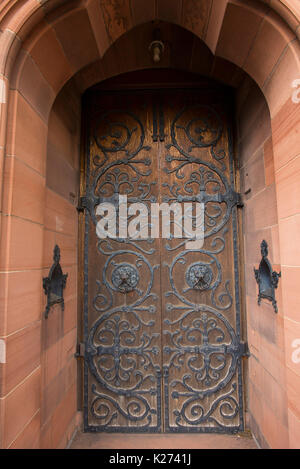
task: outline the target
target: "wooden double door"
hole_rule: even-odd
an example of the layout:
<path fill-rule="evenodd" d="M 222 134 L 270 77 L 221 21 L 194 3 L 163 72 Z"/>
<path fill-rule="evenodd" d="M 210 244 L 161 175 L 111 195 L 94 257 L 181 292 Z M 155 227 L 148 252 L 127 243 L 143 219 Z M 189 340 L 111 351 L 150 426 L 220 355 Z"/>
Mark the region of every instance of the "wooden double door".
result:
<path fill-rule="evenodd" d="M 235 191 L 229 108 L 222 90 L 207 87 L 195 90 L 93 91 L 85 100 L 86 132 L 85 178 L 80 205 L 84 211 L 84 296 L 84 419 L 86 432 L 235 432 L 243 429 L 242 361 L 246 351 L 241 335 L 237 211 L 239 196 Z M 152 203 L 183 204 L 204 203 L 204 245 L 196 250 L 187 248 L 186 239 L 175 238 L 172 234 L 167 238 L 151 238 L 150 210 Z M 98 236 L 96 230 L 99 219 L 97 208 L 102 202 L 112 203 L 119 214 L 119 195 L 127 196 L 127 204 L 142 203 L 149 209 L 149 238 L 139 239 L 124 235 L 104 239 Z"/>

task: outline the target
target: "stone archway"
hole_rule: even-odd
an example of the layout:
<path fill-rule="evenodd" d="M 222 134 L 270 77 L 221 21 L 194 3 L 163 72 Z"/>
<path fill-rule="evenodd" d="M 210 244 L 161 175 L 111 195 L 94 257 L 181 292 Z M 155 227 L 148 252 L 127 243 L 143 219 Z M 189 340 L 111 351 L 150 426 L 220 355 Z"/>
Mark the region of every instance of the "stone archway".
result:
<path fill-rule="evenodd" d="M 277 323 L 285 326 L 276 355 L 281 366 L 278 380 L 283 391 L 287 391 L 288 403 L 282 417 L 285 439 L 292 447 L 297 445 L 298 412 L 295 396 L 300 372 L 291 358 L 295 340 L 300 336 L 298 319 L 295 314 L 295 304 L 290 295 L 291 287 L 298 274 L 299 259 L 298 247 L 290 248 L 299 226 L 299 208 L 294 198 L 288 198 L 289 190 L 297 185 L 297 142 L 299 123 L 299 108 L 293 97 L 292 85 L 299 76 L 299 14 L 296 3 L 291 1 L 257 2 L 186 2 L 183 10 L 179 2 L 147 2 L 147 8 L 139 8 L 138 2 L 120 2 L 118 12 L 105 2 L 89 1 L 64 2 L 60 1 L 37 2 L 32 0 L 23 2 L 5 1 L 1 11 L 2 74 L 1 83 L 1 123 L 0 136 L 1 168 L 5 161 L 2 197 L 1 246 L 1 279 L 3 295 L 3 318 L 1 332 L 2 342 L 6 348 L 6 358 L 2 355 L 4 379 L 1 392 L 2 419 L 6 429 L 3 447 L 26 441 L 29 446 L 40 440 L 40 385 L 41 357 L 39 340 L 41 329 L 47 327 L 41 320 L 43 301 L 41 297 L 41 282 L 49 263 L 49 251 L 44 236 L 52 236 L 64 229 L 60 222 L 72 231 L 74 227 L 68 215 L 68 205 L 63 206 L 60 199 L 45 190 L 48 120 L 53 103 L 59 91 L 68 80 L 82 69 L 79 81 L 85 88 L 109 76 L 140 67 L 142 57 L 130 58 L 131 62 L 119 61 L 118 69 L 113 68 L 118 56 L 117 38 L 123 36 L 125 48 L 125 33 L 140 23 L 157 19 L 179 24 L 190 30 L 207 44 L 213 53 L 222 58 L 215 66 L 215 73 L 229 73 L 231 81 L 236 79 L 224 59 L 230 61 L 247 72 L 261 88 L 269 106 L 271 117 L 277 204 L 276 212 L 279 222 L 279 240 L 275 263 L 283 264 L 282 291 L 282 312 Z M 42 440 L 44 445 L 63 445 L 75 424 L 75 399 L 66 393 L 64 404 L 54 400 L 49 404 L 55 411 L 43 429 Z M 258 424 L 268 445 L 275 446 L 281 445 L 270 428 L 277 424 L 268 406 L 256 410 L 263 420 Z M 50 353 L 46 358 L 47 369 L 59 375 L 61 366 L 56 359 L 58 351 L 49 321 L 46 337 Z M 57 324 L 62 332 L 59 343 L 62 351 L 71 351 L 74 338 L 70 325 Z M 240 103 L 249 95 L 249 106 L 260 92 L 250 90 L 246 79 L 240 89 Z M 59 422 L 60 409 L 69 401 L 69 413 L 63 426 Z M 268 167 L 272 166 L 272 148 L 270 140 L 266 145 L 265 153 Z M 22 398 L 27 392 L 32 396 L 25 411 L 13 410 L 22 408 Z M 253 376 L 260 375 L 261 383 L 269 382 L 266 373 L 253 368 Z M 28 356 L 21 352 L 28 343 L 34 344 Z M 64 428 L 54 441 L 52 431 L 54 427 Z M 271 54 L 265 55 L 266 44 L 276 44 Z M 275 348 L 263 348 L 273 360 Z M 256 101 L 251 129 L 255 128 L 255 111 L 260 107 Z M 18 303 L 25 294 L 26 305 Z M 78 26 L 81 32 L 81 41 L 78 43 Z M 62 380 L 56 379 L 56 392 Z M 48 209 L 46 216 L 44 205 L 45 196 Z M 28 192 L 28 183 L 35 189 Z M 45 231 L 45 224 L 54 228 Z M 17 418 L 12 418 L 13 411 L 17 412 Z M 48 53 L 46 59 L 44 53 L 46 45 Z M 261 329 L 269 326 L 261 323 Z"/>

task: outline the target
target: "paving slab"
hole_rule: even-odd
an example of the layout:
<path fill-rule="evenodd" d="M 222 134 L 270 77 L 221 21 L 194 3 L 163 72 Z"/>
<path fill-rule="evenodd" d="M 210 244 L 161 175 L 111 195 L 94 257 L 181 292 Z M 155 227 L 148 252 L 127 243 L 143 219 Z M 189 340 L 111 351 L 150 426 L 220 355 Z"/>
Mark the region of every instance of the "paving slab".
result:
<path fill-rule="evenodd" d="M 69 449 L 258 449 L 258 448 L 250 433 L 246 432 L 238 435 L 204 434 L 199 435 L 189 434 L 182 434 L 178 435 L 170 434 L 149 435 L 141 434 L 99 434 L 78 432 L 75 437 Z"/>

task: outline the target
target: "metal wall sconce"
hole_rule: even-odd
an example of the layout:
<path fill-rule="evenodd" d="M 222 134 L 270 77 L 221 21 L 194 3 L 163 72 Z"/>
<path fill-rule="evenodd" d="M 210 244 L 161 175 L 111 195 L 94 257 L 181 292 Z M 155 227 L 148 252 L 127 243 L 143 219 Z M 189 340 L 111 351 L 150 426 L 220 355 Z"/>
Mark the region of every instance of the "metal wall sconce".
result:
<path fill-rule="evenodd" d="M 47 296 L 47 303 L 45 311 L 45 317 L 47 320 L 51 306 L 57 304 L 61 304 L 62 312 L 64 309 L 64 304 L 63 291 L 65 287 L 68 274 L 63 274 L 59 261 L 60 261 L 60 249 L 57 244 L 54 249 L 54 253 L 53 258 L 54 262 L 49 272 L 48 277 L 43 278 L 43 286 L 45 293 Z"/>
<path fill-rule="evenodd" d="M 262 258 L 258 270 L 254 268 L 255 277 L 259 287 L 258 304 L 259 306 L 261 303 L 261 299 L 263 298 L 271 301 L 274 308 L 275 313 L 278 313 L 277 303 L 275 297 L 275 290 L 278 286 L 279 279 L 281 276 L 281 272 L 277 273 L 278 272 L 273 271 L 272 267 L 267 257 L 268 255 L 268 244 L 264 239 L 261 244 L 261 252 Z"/>
<path fill-rule="evenodd" d="M 149 46 L 149 50 L 151 54 L 153 62 L 158 64 L 161 60 L 162 55 L 164 51 L 164 45 L 162 41 L 160 39 L 160 31 L 159 29 L 155 29 L 153 33 L 153 40 L 150 44 Z"/>

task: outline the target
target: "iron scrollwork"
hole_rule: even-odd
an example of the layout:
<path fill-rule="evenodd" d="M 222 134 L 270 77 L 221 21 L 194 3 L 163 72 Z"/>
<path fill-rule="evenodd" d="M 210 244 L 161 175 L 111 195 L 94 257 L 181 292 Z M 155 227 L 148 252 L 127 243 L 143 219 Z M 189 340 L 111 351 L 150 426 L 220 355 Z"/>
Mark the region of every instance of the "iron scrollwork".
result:
<path fill-rule="evenodd" d="M 281 272 L 278 273 L 273 270 L 269 260 L 268 259 L 268 244 L 264 239 L 261 244 L 261 252 L 262 258 L 258 269 L 254 269 L 255 278 L 259 288 L 258 301 L 258 305 L 262 304 L 261 303 L 261 299 L 267 299 L 272 303 L 275 313 L 279 313 L 278 312 L 277 302 L 275 298 L 275 290 L 278 286 L 279 279 L 281 276 Z"/>
<path fill-rule="evenodd" d="M 147 299 L 158 300 L 155 294 L 151 292 L 154 279 L 154 271 L 159 266 L 152 266 L 143 253 L 127 249 L 117 250 L 111 253 L 109 241 L 100 241 L 98 245 L 98 252 L 108 257 L 103 269 L 102 281 L 98 281 L 98 292 L 93 301 L 93 306 L 100 316 L 91 329 L 87 341 L 86 358 L 91 372 L 102 391 L 94 384 L 91 389 L 93 397 L 90 410 L 97 423 L 97 431 L 126 431 L 130 423 L 132 431 L 150 431 L 156 428 L 154 420 L 160 425 L 160 381 L 161 377 L 160 368 L 154 359 L 159 353 L 159 349 L 155 342 L 159 336 L 152 329 L 155 324 L 155 318 L 156 308 L 154 304 L 144 304 Z M 129 304 L 113 305 L 113 291 L 135 295 Z M 147 269 L 149 277 L 146 288 L 137 289 L 140 276 L 137 271 L 143 267 Z M 114 260 L 125 255 L 136 259 L 135 263 L 118 263 Z M 122 417 L 127 422 L 125 427 L 114 427 L 114 421 Z M 151 315 L 154 319 L 144 320 L 143 315 Z M 111 282 L 108 278 L 108 271 L 112 268 Z M 126 407 L 121 403 L 124 398 L 127 403 Z M 147 275 L 144 269 L 143 276 Z"/>
<path fill-rule="evenodd" d="M 44 313 L 47 320 L 49 313 L 51 306 L 57 304 L 61 304 L 62 312 L 64 309 L 64 302 L 63 291 L 66 285 L 68 274 L 63 274 L 60 264 L 60 249 L 57 244 L 54 249 L 54 253 L 53 258 L 54 262 L 49 272 L 48 277 L 43 278 L 43 285 L 44 291 L 47 296 L 47 303 L 46 308 Z"/>
<path fill-rule="evenodd" d="M 161 267 L 152 261 L 156 251 L 154 247 L 145 247 L 145 243 L 127 239 L 98 240 L 96 251 L 101 257 L 101 273 L 94 286 L 87 288 L 89 275 L 88 253 L 89 229 L 96 223 L 95 206 L 104 199 L 114 203 L 120 193 L 128 195 L 128 203 L 142 201 L 149 203 L 155 201 L 151 189 L 156 182 L 145 179 L 151 175 L 151 159 L 138 156 L 151 148 L 145 145 L 144 127 L 139 118 L 129 111 L 112 110 L 101 114 L 95 126 L 104 130 L 94 130 L 92 140 L 96 153 L 91 153 L 86 196 L 82 200 L 82 208 L 86 207 L 85 268 L 85 428 L 90 431 L 161 432 L 161 419 L 164 414 L 166 431 L 181 432 L 235 432 L 243 429 L 243 416 L 241 386 L 241 359 L 246 353 L 240 338 L 236 217 L 236 208 L 240 203 L 239 195 L 234 190 L 231 152 L 221 148 L 220 141 L 224 131 L 224 122 L 216 110 L 207 105 L 194 105 L 180 110 L 171 124 L 171 142 L 168 147 L 166 174 L 175 174 L 175 182 L 162 185 L 167 189 L 163 202 L 202 202 L 205 206 L 205 246 L 195 252 L 184 248 L 185 241 L 175 245 L 166 243 L 165 248 L 170 259 L 167 265 L 170 288 L 164 295 L 175 301 L 167 303 L 163 325 L 164 359 L 160 362 L 160 328 L 155 302 L 159 299 L 153 291 L 155 271 Z M 222 261 L 226 245 L 233 243 L 234 259 L 234 275 L 227 278 L 223 271 Z M 164 140 L 163 116 L 154 108 L 153 141 Z M 88 309 L 95 314 L 93 323 L 89 324 Z M 160 396 L 163 382 L 164 399 Z M 234 324 L 228 319 L 235 315 Z M 123 122 L 120 115 L 127 115 Z M 88 298 L 88 290 L 94 292 Z"/>
<path fill-rule="evenodd" d="M 153 265 L 151 257 L 155 252 L 155 248 L 144 245 L 152 240 L 141 242 L 130 239 L 108 239 L 97 240 L 96 251 L 102 274 L 96 281 L 96 289 L 89 300 L 86 293 L 85 317 L 88 315 L 88 301 L 96 319 L 90 328 L 86 327 L 85 352 L 85 362 L 93 381 L 88 390 L 89 398 L 85 400 L 85 428 L 92 431 L 145 432 L 160 430 L 161 422 L 161 369 L 156 357 L 160 354 L 158 334 L 154 332 L 157 296 L 152 292 L 155 271 L 159 265 Z M 148 152 L 151 148 L 145 144 L 145 134 L 143 124 L 137 116 L 130 111 L 122 109 L 113 109 L 101 114 L 95 121 L 92 143 L 95 152 L 91 155 L 88 173 L 87 195 L 82 202 L 83 208 L 87 208 L 86 219 L 97 225 L 96 206 L 103 201 L 113 204 L 118 212 L 119 195 L 126 195 L 128 203 L 144 202 L 148 204 L 157 200 L 152 194 L 153 181 L 148 182 L 146 178 L 151 174 L 151 159 L 139 156 L 143 152 Z M 85 244 L 87 258 L 88 240 L 90 227 L 87 221 Z M 86 285 L 90 269 L 86 262 L 85 273 Z M 94 276 L 89 281 L 95 281 Z"/>
<path fill-rule="evenodd" d="M 171 125 L 171 143 L 165 147 L 170 151 L 165 158 L 170 167 L 165 168 L 166 173 L 175 175 L 175 182 L 164 184 L 170 194 L 164 195 L 164 202 L 198 202 L 204 204 L 204 246 L 196 251 L 184 250 L 184 241 L 175 245 L 168 242 L 165 247 L 170 252 L 181 251 L 167 264 L 171 289 L 164 295 L 174 300 L 166 304 L 167 316 L 164 333 L 167 343 L 164 349 L 164 382 L 166 413 L 166 428 L 173 432 L 236 432 L 243 429 L 243 407 L 241 385 L 241 358 L 247 354 L 247 347 L 241 342 L 240 331 L 240 312 L 239 307 L 236 217 L 236 208 L 241 205 L 240 195 L 234 191 L 232 154 L 229 146 L 229 154 L 219 145 L 224 131 L 223 122 L 216 110 L 209 106 L 196 104 L 182 109 L 176 116 Z M 229 242 L 230 222 L 232 226 L 234 253 L 234 291 L 231 282 L 231 278 L 224 278 L 222 259 L 226 246 Z M 184 275 L 186 287 L 179 280 Z M 185 265 L 185 274 L 180 273 Z M 224 291 L 219 291 L 223 284 Z M 233 308 L 235 296 L 235 313 Z M 235 319 L 229 320 L 235 314 Z"/>

